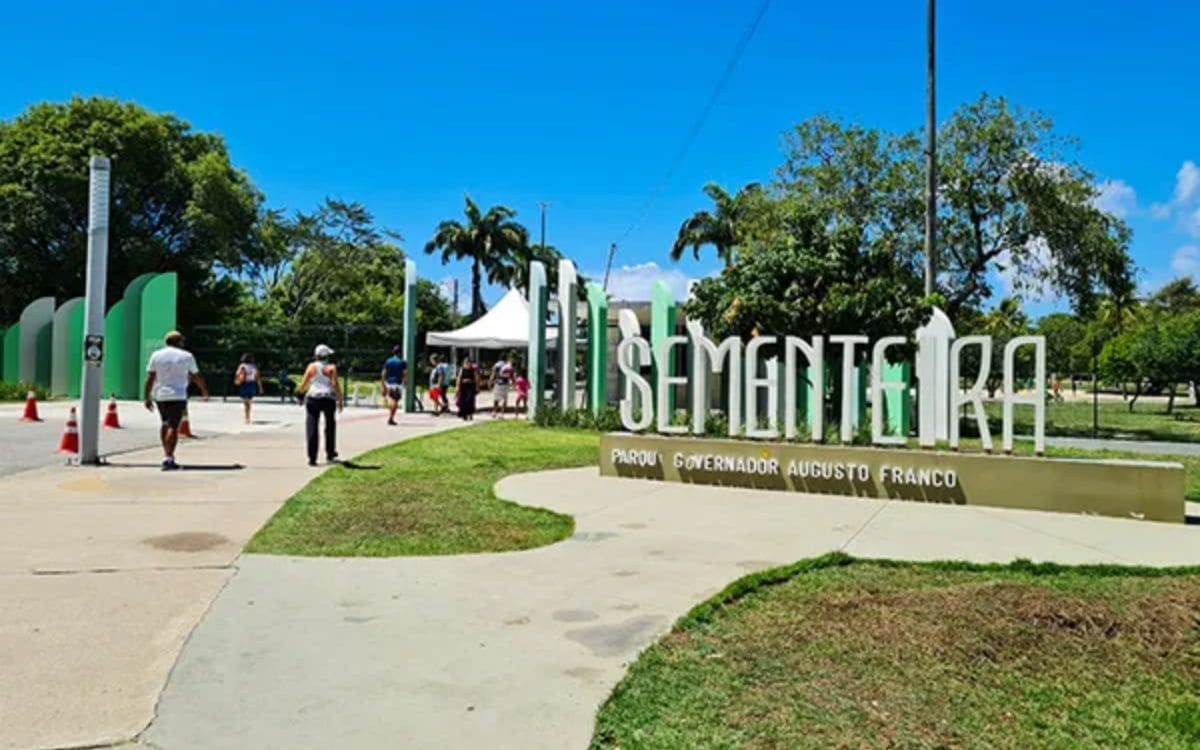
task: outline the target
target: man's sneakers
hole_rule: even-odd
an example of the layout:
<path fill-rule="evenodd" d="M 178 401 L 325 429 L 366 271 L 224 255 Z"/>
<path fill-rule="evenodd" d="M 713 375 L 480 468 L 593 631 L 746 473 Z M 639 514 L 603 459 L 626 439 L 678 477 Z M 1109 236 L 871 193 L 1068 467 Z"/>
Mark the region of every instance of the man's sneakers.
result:
<path fill-rule="evenodd" d="M 390 426 L 396 426 L 397 422 L 393 419 L 389 418 L 390 419 L 386 422 Z"/>
<path fill-rule="evenodd" d="M 162 462 L 162 471 L 170 471 L 179 470 L 181 467 L 176 462 L 173 457 L 165 457 Z"/>

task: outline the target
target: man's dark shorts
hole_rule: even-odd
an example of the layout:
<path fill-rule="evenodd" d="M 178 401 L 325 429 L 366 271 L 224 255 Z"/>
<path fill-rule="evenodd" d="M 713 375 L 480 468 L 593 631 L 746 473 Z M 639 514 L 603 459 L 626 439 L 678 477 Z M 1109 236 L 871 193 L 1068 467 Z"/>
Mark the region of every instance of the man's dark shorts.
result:
<path fill-rule="evenodd" d="M 172 428 L 178 428 L 186 411 L 187 402 L 182 400 L 176 401 L 160 401 L 156 402 L 157 407 L 160 414 L 163 425 Z"/>

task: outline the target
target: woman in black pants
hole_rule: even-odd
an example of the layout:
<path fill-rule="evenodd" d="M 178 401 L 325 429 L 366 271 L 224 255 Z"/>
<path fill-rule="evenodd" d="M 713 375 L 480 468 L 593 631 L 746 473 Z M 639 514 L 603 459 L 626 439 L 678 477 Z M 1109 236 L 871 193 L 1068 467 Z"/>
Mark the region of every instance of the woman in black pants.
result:
<path fill-rule="evenodd" d="M 303 394 L 306 411 L 306 435 L 309 466 L 317 466 L 318 440 L 318 424 L 321 417 L 325 419 L 325 445 L 327 460 L 332 463 L 336 460 L 336 425 L 335 412 L 342 411 L 343 403 L 336 366 L 328 362 L 334 351 L 323 343 L 314 349 L 314 362 L 310 363 L 297 390 Z"/>

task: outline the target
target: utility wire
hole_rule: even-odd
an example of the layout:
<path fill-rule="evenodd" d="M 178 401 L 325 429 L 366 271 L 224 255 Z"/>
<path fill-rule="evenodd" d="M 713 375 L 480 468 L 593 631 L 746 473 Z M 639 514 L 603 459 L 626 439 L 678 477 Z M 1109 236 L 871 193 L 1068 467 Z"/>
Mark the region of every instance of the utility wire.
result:
<path fill-rule="evenodd" d="M 642 207 L 637 217 L 618 238 L 616 242 L 620 243 L 639 227 L 678 171 L 730 80 L 738 63 L 752 40 L 772 0 L 762 0 L 750 23 L 739 39 L 730 58 L 699 115 L 686 135 L 682 146 L 662 179 Z"/>

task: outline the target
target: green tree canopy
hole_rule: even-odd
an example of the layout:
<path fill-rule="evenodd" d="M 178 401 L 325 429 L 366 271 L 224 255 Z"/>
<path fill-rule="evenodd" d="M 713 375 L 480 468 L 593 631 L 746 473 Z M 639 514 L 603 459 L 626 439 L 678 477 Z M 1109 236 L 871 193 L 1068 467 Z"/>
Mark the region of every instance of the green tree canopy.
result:
<path fill-rule="evenodd" d="M 118 299 L 128 282 L 142 273 L 173 271 L 179 275 L 179 318 L 182 325 L 215 321 L 235 305 L 241 293 L 239 284 L 222 270 L 238 268 L 254 237 L 254 227 L 262 198 L 247 176 L 232 165 L 221 137 L 196 131 L 174 115 L 153 113 L 136 104 L 101 98 L 74 98 L 65 103 L 34 105 L 11 121 L 0 123 L 0 285 L 0 320 L 14 320 L 28 301 L 47 294 L 62 299 L 83 295 L 86 263 L 89 157 L 102 154 L 112 159 L 112 196 L 107 296 L 110 301 Z"/>
<path fill-rule="evenodd" d="M 1127 251 L 1131 230 L 1118 218 L 1094 207 L 1098 193 L 1092 174 L 1069 157 L 1070 140 L 1057 135 L 1049 118 L 1010 105 L 1002 98 L 983 97 L 956 110 L 939 131 L 939 217 L 937 291 L 952 319 L 967 311 L 983 309 L 1001 272 L 1009 279 L 1018 295 L 1047 289 L 1066 297 L 1078 313 L 1091 316 L 1104 293 L 1120 301 L 1133 294 L 1133 265 Z M 797 126 L 787 137 L 785 161 L 769 189 L 752 184 L 732 196 L 714 185 L 706 188 L 716 208 L 697 213 L 683 224 L 670 253 L 676 260 L 686 248 L 714 244 L 720 256 L 740 263 L 761 248 L 797 241 L 795 216 L 813 216 L 840 244 L 852 243 L 863 257 L 885 252 L 895 273 L 921 276 L 923 264 L 923 158 L 917 133 L 893 134 L 818 116 Z"/>
<path fill-rule="evenodd" d="M 472 319 L 482 316 L 486 309 L 482 295 L 482 282 L 485 274 L 490 283 L 510 282 L 516 275 L 514 268 L 529 259 L 529 234 L 525 227 L 515 221 L 516 211 L 504 206 L 493 206 L 484 212 L 467 194 L 464 201 L 465 222 L 451 219 L 440 222 L 433 236 L 425 245 L 425 253 L 441 252 L 443 263 L 453 260 L 468 260 L 471 265 Z"/>

